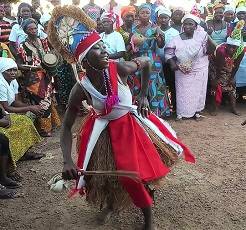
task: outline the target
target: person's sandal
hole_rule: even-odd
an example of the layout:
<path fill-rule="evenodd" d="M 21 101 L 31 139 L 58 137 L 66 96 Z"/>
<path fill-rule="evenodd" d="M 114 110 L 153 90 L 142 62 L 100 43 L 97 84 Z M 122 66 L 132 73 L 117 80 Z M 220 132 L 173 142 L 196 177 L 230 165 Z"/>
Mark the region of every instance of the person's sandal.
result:
<path fill-rule="evenodd" d="M 0 181 L 0 184 L 8 189 L 16 189 L 21 187 L 21 184 L 19 184 L 15 181 L 9 178 L 6 178 L 5 181 L 3 180 Z"/>
<path fill-rule="evenodd" d="M 8 178 L 9 178 L 17 182 L 21 182 L 23 179 L 23 177 L 19 174 L 17 172 L 13 172 L 8 174 Z"/>
<path fill-rule="evenodd" d="M 16 190 L 11 189 L 7 189 L 7 188 L 0 184 L 0 199 L 12 199 L 16 198 L 16 194 L 17 194 Z"/>
<path fill-rule="evenodd" d="M 44 157 L 45 157 L 45 154 L 41 153 L 33 152 L 27 152 L 22 158 L 21 160 L 39 160 Z"/>
<path fill-rule="evenodd" d="M 181 115 L 177 115 L 176 119 L 174 120 L 178 122 L 183 120 L 182 116 Z"/>

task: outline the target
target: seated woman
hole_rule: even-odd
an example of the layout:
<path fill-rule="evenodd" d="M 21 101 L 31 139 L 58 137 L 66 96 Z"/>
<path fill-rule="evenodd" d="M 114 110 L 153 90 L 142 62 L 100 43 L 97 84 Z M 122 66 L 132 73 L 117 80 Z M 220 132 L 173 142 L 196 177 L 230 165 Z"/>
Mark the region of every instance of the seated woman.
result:
<path fill-rule="evenodd" d="M 30 118 L 23 114 L 29 111 L 37 115 L 42 113 L 41 107 L 36 105 L 32 106 L 27 105 L 21 102 L 18 98 L 18 84 L 15 78 L 17 71 L 17 65 L 13 59 L 7 58 L 0 58 L 0 101 L 1 107 L 10 113 L 11 125 L 9 128 L 0 128 L 0 133 L 4 134 L 9 138 L 10 142 L 11 157 L 14 166 L 16 166 L 16 162 L 23 157 L 26 152 L 33 146 L 41 140 L 39 135 L 32 122 Z M 39 159 L 44 155 L 38 154 L 33 154 L 31 159 Z"/>
<path fill-rule="evenodd" d="M 20 46 L 18 60 L 19 68 L 22 72 L 24 77 L 23 81 L 24 87 L 29 99 L 31 104 L 39 105 L 44 111 L 41 116 L 37 118 L 37 128 L 41 136 L 46 137 L 51 137 L 51 132 L 53 127 L 59 127 L 61 124 L 59 116 L 56 109 L 54 105 L 53 96 L 53 87 L 52 83 L 53 77 L 53 72 L 49 72 L 49 69 L 44 65 L 43 60 L 44 55 L 50 52 L 47 39 L 40 39 L 38 36 L 38 27 L 37 22 L 33 19 L 30 18 L 23 21 L 22 26 L 23 30 L 28 36 L 24 43 Z"/>

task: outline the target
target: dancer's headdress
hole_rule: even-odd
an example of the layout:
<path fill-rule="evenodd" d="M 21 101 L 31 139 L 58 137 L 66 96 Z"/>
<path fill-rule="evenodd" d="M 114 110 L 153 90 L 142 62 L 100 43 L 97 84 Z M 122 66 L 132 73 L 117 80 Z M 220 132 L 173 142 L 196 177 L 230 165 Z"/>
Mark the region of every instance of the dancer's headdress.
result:
<path fill-rule="evenodd" d="M 80 9 L 74 6 L 57 6 L 53 11 L 52 16 L 49 22 L 48 27 L 48 36 L 49 40 L 52 45 L 69 63 L 73 63 L 79 60 L 80 62 L 84 58 L 93 45 L 94 45 L 101 40 L 100 35 L 95 31 L 96 23 L 92 20 Z"/>

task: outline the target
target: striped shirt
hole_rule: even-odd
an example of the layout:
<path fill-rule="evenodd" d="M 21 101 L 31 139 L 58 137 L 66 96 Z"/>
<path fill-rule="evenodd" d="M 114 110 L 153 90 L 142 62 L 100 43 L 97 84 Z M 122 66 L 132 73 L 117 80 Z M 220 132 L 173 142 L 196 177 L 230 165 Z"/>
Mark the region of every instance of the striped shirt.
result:
<path fill-rule="evenodd" d="M 9 37 L 11 30 L 11 24 L 8 22 L 4 21 L 0 21 L 0 42 L 4 43 L 8 45 L 9 41 Z"/>

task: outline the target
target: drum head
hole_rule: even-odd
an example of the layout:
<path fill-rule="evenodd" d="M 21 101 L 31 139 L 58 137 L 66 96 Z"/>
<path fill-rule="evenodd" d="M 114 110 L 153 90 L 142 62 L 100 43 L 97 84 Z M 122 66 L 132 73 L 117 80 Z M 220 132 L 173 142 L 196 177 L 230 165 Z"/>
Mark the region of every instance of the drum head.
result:
<path fill-rule="evenodd" d="M 55 54 L 49 53 L 47 54 L 45 54 L 43 58 L 44 63 L 49 66 L 55 66 L 57 64 L 58 60 L 57 56 Z"/>

